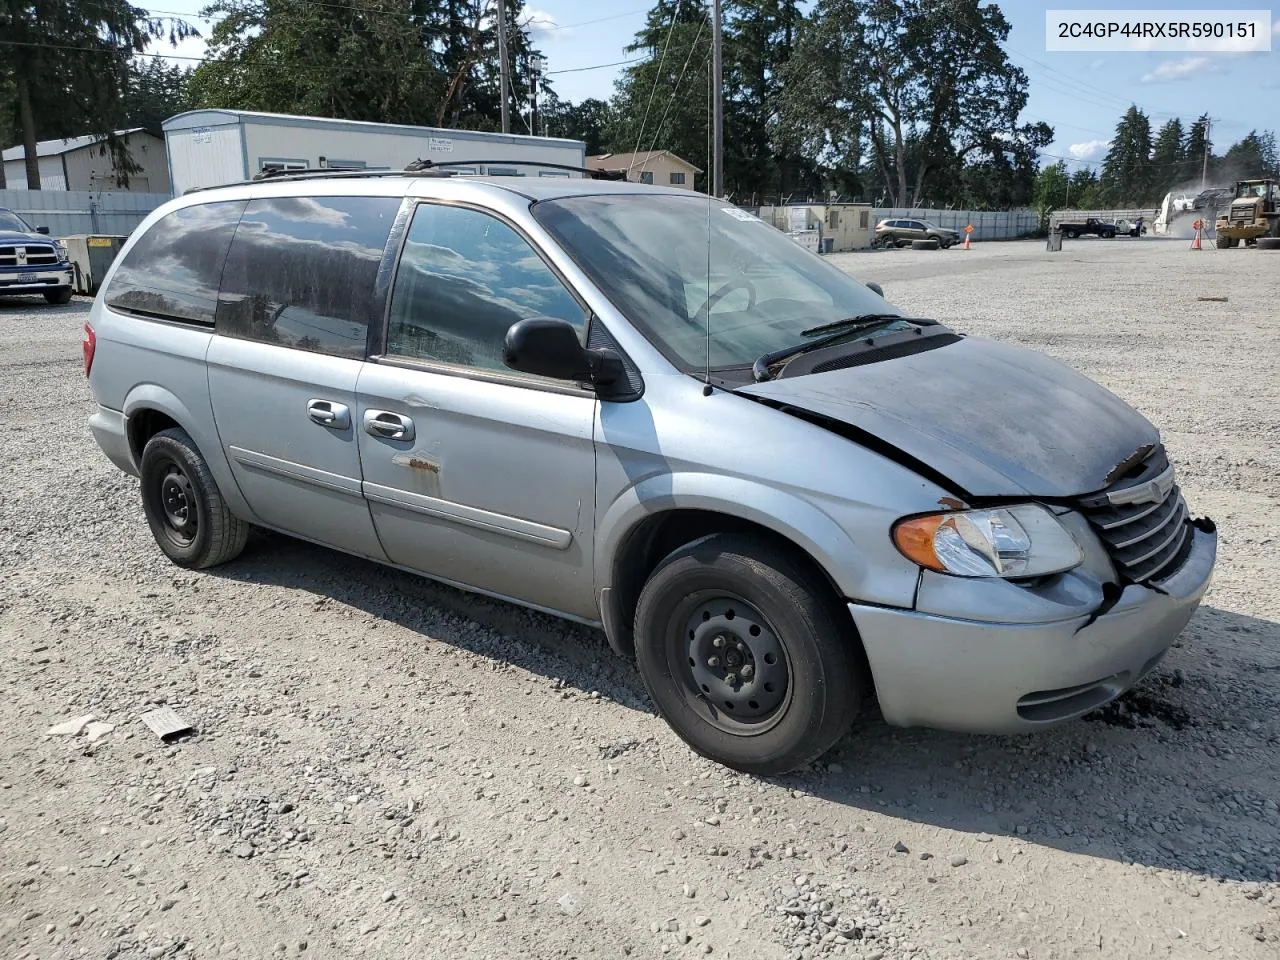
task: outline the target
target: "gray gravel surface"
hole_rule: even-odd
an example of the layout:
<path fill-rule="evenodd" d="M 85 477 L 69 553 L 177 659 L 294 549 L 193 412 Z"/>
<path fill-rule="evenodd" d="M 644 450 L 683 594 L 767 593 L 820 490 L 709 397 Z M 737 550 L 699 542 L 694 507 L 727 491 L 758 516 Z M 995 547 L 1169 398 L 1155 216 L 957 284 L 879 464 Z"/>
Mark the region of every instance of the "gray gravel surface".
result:
<path fill-rule="evenodd" d="M 984 738 L 891 729 L 872 716 L 811 770 L 773 781 L 738 775 L 693 756 L 655 716 L 634 668 L 612 655 L 600 634 L 278 536 L 255 535 L 241 560 L 202 574 L 171 567 L 149 539 L 135 485 L 101 457 L 83 425 L 91 406 L 78 353 L 86 300 L 51 309 L 36 301 L 0 300 L 0 955 L 7 957 L 600 957 L 715 956 L 748 958 L 1275 957 L 1280 954 L 1280 596 L 1271 567 L 1280 536 L 1280 255 L 1247 250 L 1189 253 L 1182 242 L 1077 242 L 1052 255 L 1039 244 L 982 245 L 969 252 L 894 251 L 832 258 L 914 312 L 1056 355 L 1104 383 L 1161 425 L 1192 507 L 1220 522 L 1221 562 L 1207 600 L 1157 674 L 1139 690 L 1089 719 L 1031 738 Z M 198 732 L 163 745 L 137 718 L 160 704 L 174 707 Z M 80 734 L 47 735 L 53 725 L 93 716 Z"/>

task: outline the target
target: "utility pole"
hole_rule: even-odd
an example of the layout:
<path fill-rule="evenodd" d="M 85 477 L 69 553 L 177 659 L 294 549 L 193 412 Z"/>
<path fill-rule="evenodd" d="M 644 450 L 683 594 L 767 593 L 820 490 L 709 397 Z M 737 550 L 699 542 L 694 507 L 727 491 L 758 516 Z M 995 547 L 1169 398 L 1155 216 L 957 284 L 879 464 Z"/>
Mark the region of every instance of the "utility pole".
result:
<path fill-rule="evenodd" d="M 510 123 L 508 97 L 509 85 L 505 9 L 504 0 L 496 0 L 497 14 L 498 48 L 500 63 L 500 77 L 501 131 L 505 134 L 510 133 Z"/>
<path fill-rule="evenodd" d="M 1207 174 L 1207 166 L 1210 148 L 1210 142 L 1209 138 L 1210 134 L 1212 119 L 1206 116 L 1205 138 L 1204 153 L 1202 165 L 1202 175 L 1201 192 L 1203 193 L 1206 188 Z"/>
<path fill-rule="evenodd" d="M 723 114 L 722 91 L 722 45 L 721 0 L 712 0 L 712 88 L 713 112 L 713 162 L 712 195 L 718 198 L 722 197 L 724 193 L 723 160 Z"/>
<path fill-rule="evenodd" d="M 547 61 L 544 57 L 536 56 L 530 59 L 530 70 L 532 81 L 531 132 L 533 136 L 538 136 L 538 124 L 537 101 L 540 78 L 545 69 Z"/>

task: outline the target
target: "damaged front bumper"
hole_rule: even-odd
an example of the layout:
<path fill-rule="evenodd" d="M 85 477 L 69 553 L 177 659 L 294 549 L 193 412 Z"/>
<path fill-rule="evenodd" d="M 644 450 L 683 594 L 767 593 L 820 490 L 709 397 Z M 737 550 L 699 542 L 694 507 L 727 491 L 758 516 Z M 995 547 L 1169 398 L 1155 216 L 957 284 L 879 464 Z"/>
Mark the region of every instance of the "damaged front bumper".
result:
<path fill-rule="evenodd" d="M 978 733 L 1020 733 L 1075 718 L 1120 696 L 1156 666 L 1193 614 L 1207 588 L 1216 557 L 1217 537 L 1210 523 L 1195 526 L 1191 550 L 1177 572 L 1156 587 L 1130 584 L 1110 603 L 1077 616 L 1049 622 L 967 619 L 852 603 L 848 604 L 868 657 L 881 709 L 887 723 L 900 726 L 924 726 Z"/>

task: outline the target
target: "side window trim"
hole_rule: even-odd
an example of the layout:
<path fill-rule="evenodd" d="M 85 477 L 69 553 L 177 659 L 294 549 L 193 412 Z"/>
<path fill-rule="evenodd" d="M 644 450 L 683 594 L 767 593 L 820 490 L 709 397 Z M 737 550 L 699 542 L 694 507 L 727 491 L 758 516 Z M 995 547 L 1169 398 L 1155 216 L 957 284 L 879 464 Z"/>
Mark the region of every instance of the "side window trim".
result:
<path fill-rule="evenodd" d="M 582 296 L 527 232 L 517 223 L 498 211 L 472 202 L 430 198 L 406 198 L 402 211 L 405 221 L 395 249 L 393 268 L 389 277 L 375 354 L 371 343 L 370 358 L 379 360 L 386 356 L 393 294 L 413 218 L 419 209 L 425 207 L 451 207 L 469 210 L 489 216 L 508 227 L 523 240 L 561 284 L 571 297 L 582 309 L 586 318 L 580 340 L 585 345 L 594 314 Z M 455 369 L 453 366 L 408 358 L 399 358 L 405 361 Z M 400 221 L 398 216 L 393 229 L 393 238 Z M 522 384 L 536 381 L 522 380 Z M 519 376 L 513 371 L 511 376 Z"/>

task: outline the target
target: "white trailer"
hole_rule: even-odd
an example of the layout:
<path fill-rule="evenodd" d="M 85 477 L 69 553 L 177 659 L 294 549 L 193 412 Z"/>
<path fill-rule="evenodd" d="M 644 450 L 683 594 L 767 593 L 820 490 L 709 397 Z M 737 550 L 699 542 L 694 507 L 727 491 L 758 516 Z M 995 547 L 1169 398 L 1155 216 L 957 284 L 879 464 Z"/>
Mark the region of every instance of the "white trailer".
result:
<path fill-rule="evenodd" d="M 414 160 L 471 162 L 457 170 L 476 174 L 526 176 L 578 176 L 552 167 L 508 166 L 511 161 L 584 167 L 586 155 L 585 143 L 575 140 L 240 111 L 210 109 L 185 112 L 163 122 L 172 190 L 176 197 L 192 189 L 248 180 L 267 169 L 400 170 Z"/>

